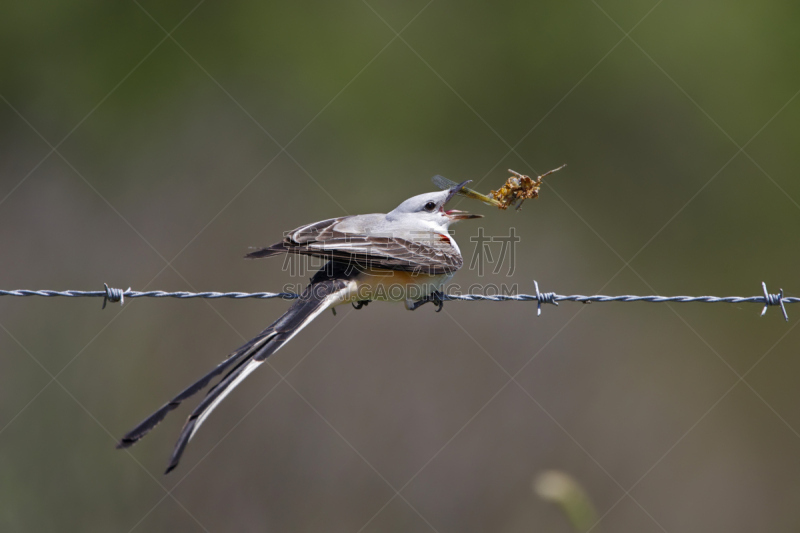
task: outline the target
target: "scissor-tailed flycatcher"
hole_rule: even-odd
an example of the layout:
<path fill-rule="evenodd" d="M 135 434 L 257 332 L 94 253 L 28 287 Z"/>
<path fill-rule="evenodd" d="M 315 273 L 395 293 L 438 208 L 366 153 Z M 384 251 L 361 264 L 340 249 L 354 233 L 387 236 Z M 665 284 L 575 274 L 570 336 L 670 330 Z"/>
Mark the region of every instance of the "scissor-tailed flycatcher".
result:
<path fill-rule="evenodd" d="M 213 370 L 165 404 L 123 437 L 118 444 L 118 448 L 127 448 L 147 434 L 184 400 L 207 386 L 212 379 L 227 371 L 226 375 L 212 388 L 188 418 L 175 445 L 166 473 L 176 468 L 189 441 L 214 408 L 248 375 L 327 308 L 350 302 L 358 308 L 373 300 L 404 301 L 408 309 L 413 310 L 427 302 L 433 302 L 441 308 L 441 288 L 464 263 L 459 248 L 448 232 L 449 225 L 458 220 L 482 217 L 456 210 L 445 210 L 444 206 L 468 181 L 444 191 L 419 195 L 406 200 L 390 213 L 349 216 L 326 220 L 301 227 L 291 232 L 279 243 L 250 253 L 247 258 L 268 257 L 285 253 L 317 256 L 328 260 L 327 265 L 313 276 L 310 283 L 285 314 L 259 334 L 231 354 Z"/>

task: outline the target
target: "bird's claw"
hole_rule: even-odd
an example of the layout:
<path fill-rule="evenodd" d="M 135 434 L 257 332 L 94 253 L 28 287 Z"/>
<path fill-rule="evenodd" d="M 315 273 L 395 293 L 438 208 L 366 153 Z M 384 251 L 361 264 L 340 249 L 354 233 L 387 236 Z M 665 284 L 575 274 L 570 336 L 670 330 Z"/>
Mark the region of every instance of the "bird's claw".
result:
<path fill-rule="evenodd" d="M 443 301 L 442 294 L 440 291 L 436 291 L 422 299 L 415 302 L 411 308 L 412 311 L 429 302 L 431 302 L 437 307 L 436 312 L 440 312 L 443 308 Z"/>
<path fill-rule="evenodd" d="M 368 300 L 360 300 L 362 301 L 352 302 L 352 305 L 354 309 L 359 310 L 368 305 L 371 302 Z"/>
<path fill-rule="evenodd" d="M 432 296 L 432 300 L 434 304 L 437 307 L 436 312 L 440 312 L 443 308 L 443 304 L 442 293 L 438 291 L 435 291 Z"/>

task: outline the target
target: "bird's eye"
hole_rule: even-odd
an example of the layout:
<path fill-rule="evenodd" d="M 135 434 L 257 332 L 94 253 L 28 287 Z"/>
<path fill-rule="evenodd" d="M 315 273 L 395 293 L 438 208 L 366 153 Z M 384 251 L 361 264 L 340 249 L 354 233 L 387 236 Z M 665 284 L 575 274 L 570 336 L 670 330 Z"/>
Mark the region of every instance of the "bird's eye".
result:
<path fill-rule="evenodd" d="M 435 202 L 430 201 L 424 205 L 425 210 L 429 211 L 429 212 L 434 210 L 436 206 Z"/>

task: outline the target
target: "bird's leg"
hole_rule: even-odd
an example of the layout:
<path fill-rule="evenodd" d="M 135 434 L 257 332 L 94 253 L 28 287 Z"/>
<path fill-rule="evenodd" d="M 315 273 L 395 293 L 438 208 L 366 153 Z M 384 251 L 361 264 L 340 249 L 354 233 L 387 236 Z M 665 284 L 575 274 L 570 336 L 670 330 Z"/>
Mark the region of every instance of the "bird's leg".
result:
<path fill-rule="evenodd" d="M 415 310 L 426 303 L 431 302 L 438 307 L 437 308 L 436 312 L 440 312 L 443 307 L 443 294 L 439 291 L 434 291 L 434 292 L 422 299 L 415 302 L 410 308 L 411 311 Z"/>
<path fill-rule="evenodd" d="M 371 302 L 368 300 L 361 300 L 359 301 L 351 303 L 354 308 L 354 309 L 359 310 L 368 305 Z"/>

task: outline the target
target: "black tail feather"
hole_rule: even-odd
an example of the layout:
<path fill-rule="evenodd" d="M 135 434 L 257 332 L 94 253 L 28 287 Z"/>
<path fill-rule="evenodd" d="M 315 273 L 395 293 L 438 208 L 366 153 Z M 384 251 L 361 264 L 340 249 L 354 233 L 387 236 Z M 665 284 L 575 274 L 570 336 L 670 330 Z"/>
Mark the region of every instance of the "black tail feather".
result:
<path fill-rule="evenodd" d="M 228 389 L 249 365 L 261 363 L 254 361 L 255 351 L 239 362 L 233 369 L 232 368 L 223 379 L 212 388 L 201 402 L 193 411 L 186 421 L 175 445 L 167 468 L 165 474 L 171 472 L 178 464 L 189 441 L 194 434 L 197 428 L 198 420 L 212 405 L 221 395 L 225 394 Z M 276 346 L 274 352 L 280 346 Z"/>
<path fill-rule="evenodd" d="M 208 393 L 187 419 L 175 444 L 165 475 L 176 468 L 189 442 L 205 418 L 216 406 L 239 382 L 280 348 L 320 312 L 329 306 L 326 298 L 345 287 L 345 281 L 333 279 L 311 284 L 304 292 L 301 298 L 296 301 L 287 312 L 268 328 L 273 333 L 265 342 L 252 348 Z"/>
<path fill-rule="evenodd" d="M 182 401 L 192 396 L 207 386 L 211 380 L 222 373 L 235 363 L 255 345 L 272 333 L 271 328 L 266 328 L 262 333 L 239 348 L 231 354 L 210 372 L 184 390 L 149 416 L 120 439 L 116 447 L 120 449 L 132 446 L 159 424 L 167 415 L 171 411 L 178 407 Z"/>
<path fill-rule="evenodd" d="M 119 442 L 116 448 L 127 448 L 142 438 L 165 418 L 168 413 L 178 407 L 182 401 L 204 388 L 215 378 L 227 370 L 227 374 L 209 390 L 206 396 L 194 410 L 186 421 L 172 454 L 166 473 L 170 472 L 177 466 L 188 443 L 205 418 L 234 387 L 269 356 L 274 353 L 322 311 L 330 305 L 328 298 L 347 286 L 347 279 L 342 277 L 340 273 L 326 272 L 324 268 L 312 278 L 312 282 L 306 289 L 301 297 L 295 301 L 286 313 L 257 336 L 238 349 L 211 371 L 160 408 L 129 432 Z"/>

